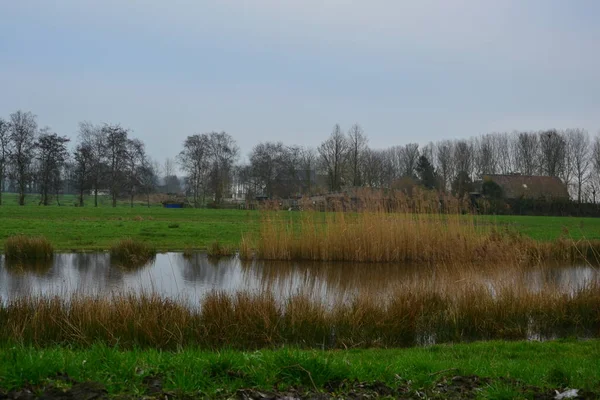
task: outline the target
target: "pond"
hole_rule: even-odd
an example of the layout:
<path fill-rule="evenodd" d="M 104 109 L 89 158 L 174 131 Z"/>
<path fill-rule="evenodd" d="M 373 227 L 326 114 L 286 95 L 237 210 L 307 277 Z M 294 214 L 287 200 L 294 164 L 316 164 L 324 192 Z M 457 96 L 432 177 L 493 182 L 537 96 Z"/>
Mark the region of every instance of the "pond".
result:
<path fill-rule="evenodd" d="M 74 294 L 107 296 L 128 293 L 152 293 L 195 304 L 199 303 L 206 294 L 215 291 L 233 293 L 241 291 L 258 292 L 269 291 L 282 301 L 295 294 L 307 294 L 326 303 L 349 301 L 356 296 L 369 295 L 384 299 L 398 290 L 430 290 L 451 291 L 459 287 L 484 287 L 493 292 L 502 288 L 520 288 L 527 291 L 537 291 L 550 286 L 564 292 L 573 292 L 588 284 L 600 282 L 600 273 L 597 267 L 590 265 L 563 266 L 557 265 L 517 266 L 495 265 L 414 265 L 368 264 L 242 261 L 236 257 L 215 260 L 199 253 L 187 258 L 180 253 L 157 254 L 155 260 L 142 267 L 132 269 L 113 264 L 108 253 L 55 254 L 52 262 L 42 265 L 11 265 L 0 257 L 0 298 L 4 301 L 30 295 L 59 296 L 67 298 Z"/>

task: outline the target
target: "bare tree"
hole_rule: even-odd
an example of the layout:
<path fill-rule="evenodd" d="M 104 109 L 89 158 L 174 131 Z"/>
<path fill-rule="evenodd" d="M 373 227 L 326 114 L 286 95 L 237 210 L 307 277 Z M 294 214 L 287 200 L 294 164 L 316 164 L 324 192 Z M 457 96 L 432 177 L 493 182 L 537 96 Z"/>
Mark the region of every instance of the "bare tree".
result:
<path fill-rule="evenodd" d="M 187 175 L 187 188 L 192 193 L 194 206 L 199 207 L 201 203 L 201 199 L 200 194 L 204 195 L 209 173 L 209 139 L 207 134 L 197 134 L 192 136 L 188 136 L 184 143 L 183 150 L 179 153 L 178 158 L 179 163 L 182 169 Z"/>
<path fill-rule="evenodd" d="M 209 143 L 209 150 L 208 157 L 210 164 L 210 182 L 215 204 L 221 204 L 225 191 L 229 189 L 229 185 L 231 181 L 233 171 L 233 167 L 239 155 L 239 150 L 234 139 L 227 132 L 212 132 L 208 135 Z"/>
<path fill-rule="evenodd" d="M 0 117 L 0 205 L 2 205 L 2 196 L 5 189 L 4 185 L 7 174 L 7 165 L 9 160 L 10 152 L 9 127 L 9 123 Z"/>
<path fill-rule="evenodd" d="M 158 175 L 160 168 L 159 164 L 153 161 L 147 157 L 143 157 L 139 166 L 139 187 L 141 192 L 146 194 L 147 206 L 149 209 L 150 205 L 150 195 L 155 191 L 158 184 Z"/>
<path fill-rule="evenodd" d="M 515 135 L 517 137 L 515 149 L 517 169 L 524 175 L 535 175 L 540 167 L 540 146 L 538 136 L 537 134 L 528 132 L 521 132 Z"/>
<path fill-rule="evenodd" d="M 339 124 L 336 124 L 333 129 L 331 136 L 321 144 L 318 150 L 323 167 L 327 172 L 329 183 L 329 187 L 330 191 L 339 191 L 344 183 L 344 175 L 347 165 L 349 145 L 347 140 L 343 133 Z"/>
<path fill-rule="evenodd" d="M 540 164 L 542 173 L 549 176 L 560 177 L 563 171 L 565 158 L 566 144 L 564 137 L 557 130 L 551 130 L 539 133 L 540 148 L 541 152 L 540 157 Z"/>
<path fill-rule="evenodd" d="M 364 157 L 364 177 L 363 181 L 366 186 L 373 187 L 381 187 L 385 185 L 385 171 L 384 167 L 385 153 L 384 151 L 374 150 L 367 148 Z"/>
<path fill-rule="evenodd" d="M 174 160 L 171 158 L 166 158 L 163 165 L 163 170 L 162 168 L 164 182 L 168 193 L 172 193 L 171 186 L 172 180 L 169 179 L 173 176 L 175 176 L 176 168 Z"/>
<path fill-rule="evenodd" d="M 84 194 L 91 186 L 91 181 L 94 171 L 93 172 L 94 160 L 93 149 L 90 143 L 86 142 L 78 144 L 73 154 L 74 164 L 74 169 L 73 171 L 75 187 L 78 193 L 80 207 L 84 207 Z"/>
<path fill-rule="evenodd" d="M 105 178 L 108 174 L 108 167 L 106 161 L 105 149 L 106 145 L 106 135 L 107 131 L 98 126 L 94 125 L 89 122 L 85 121 L 79 123 L 79 138 L 81 145 L 87 149 L 87 155 L 89 158 L 89 187 L 93 190 L 94 198 L 94 206 L 98 208 L 98 196 L 99 190 L 103 189 L 108 183 Z"/>
<path fill-rule="evenodd" d="M 126 185 L 127 177 L 125 172 L 128 158 L 128 131 L 120 126 L 107 124 L 101 128 L 105 138 L 105 155 L 107 160 L 108 174 L 109 180 L 108 184 L 110 191 L 112 202 L 112 206 L 116 207 L 119 196 Z"/>
<path fill-rule="evenodd" d="M 401 168 L 402 172 L 402 176 L 412 178 L 416 178 L 416 168 L 417 164 L 420 154 L 419 149 L 419 145 L 416 143 L 409 143 L 403 147 L 401 151 L 402 163 Z"/>
<path fill-rule="evenodd" d="M 443 192 L 446 192 L 449 188 L 454 177 L 455 166 L 454 161 L 454 142 L 446 140 L 439 143 L 436 147 L 436 156 L 438 175 L 440 179 Z"/>
<path fill-rule="evenodd" d="M 251 175 L 254 181 L 254 187 L 269 197 L 279 196 L 280 197 L 289 197 L 295 190 L 298 186 L 299 181 L 296 166 L 299 162 L 300 153 L 300 149 L 294 146 L 288 147 L 280 142 L 266 142 L 257 144 L 250 154 L 250 161 Z"/>
<path fill-rule="evenodd" d="M 502 174 L 506 174 L 513 173 L 517 169 L 516 164 L 516 154 L 515 156 L 516 148 L 516 134 L 501 133 L 494 136 L 495 145 L 497 161 L 498 172 Z"/>
<path fill-rule="evenodd" d="M 303 176 L 303 179 L 305 183 L 306 192 L 302 194 L 312 194 L 314 189 L 313 185 L 315 184 L 316 176 L 317 163 L 318 157 L 317 152 L 314 148 L 308 147 L 301 147 L 299 150 L 299 159 L 298 157 L 299 168 Z"/>
<path fill-rule="evenodd" d="M 34 158 L 35 146 L 35 142 L 37 131 L 37 123 L 34 115 L 30 112 L 24 112 L 20 110 L 10 115 L 9 136 L 11 144 L 12 150 L 9 158 L 11 166 L 11 177 L 16 183 L 19 196 L 19 205 L 25 205 L 25 194 L 28 184 L 30 184 L 32 177 L 31 165 Z"/>
<path fill-rule="evenodd" d="M 595 136 L 590 156 L 591 170 L 591 181 L 592 191 L 594 203 L 596 202 L 596 195 L 600 189 L 600 136 Z"/>
<path fill-rule="evenodd" d="M 481 178 L 484 175 L 495 174 L 497 169 L 497 161 L 495 143 L 494 138 L 497 134 L 489 134 L 481 136 L 475 140 L 475 150 L 474 148 L 475 155 L 476 175 Z"/>
<path fill-rule="evenodd" d="M 147 157 L 146 156 L 144 144 L 138 139 L 128 139 L 126 143 L 126 177 L 130 200 L 130 207 L 133 207 L 133 202 L 135 194 L 145 192 L 146 190 L 145 183 L 145 174 L 149 173 L 150 169 Z"/>
<path fill-rule="evenodd" d="M 473 148 L 472 143 L 462 140 L 456 143 L 454 147 L 454 154 L 453 152 L 454 163 L 456 170 L 456 175 L 461 174 L 468 177 L 472 180 L 474 159 L 473 152 Z"/>
<path fill-rule="evenodd" d="M 362 171 L 365 149 L 366 151 L 368 140 L 361 126 L 357 123 L 352 126 L 348 132 L 349 152 L 349 161 L 352 185 L 356 187 L 361 186 L 362 182 Z"/>
<path fill-rule="evenodd" d="M 40 189 L 41 198 L 39 204 L 48 205 L 51 193 L 57 193 L 62 185 L 61 173 L 68 156 L 67 144 L 70 140 L 66 137 L 62 137 L 54 133 L 50 133 L 49 128 L 45 128 L 39 136 L 36 142 L 37 153 L 36 158 L 38 162 L 38 170 L 37 177 Z"/>
<path fill-rule="evenodd" d="M 566 132 L 569 138 L 570 146 L 572 153 L 573 166 L 577 187 L 577 195 L 578 203 L 582 202 L 583 185 L 589 180 L 589 170 L 591 161 L 590 156 L 590 139 L 587 131 L 579 129 L 575 129 Z"/>

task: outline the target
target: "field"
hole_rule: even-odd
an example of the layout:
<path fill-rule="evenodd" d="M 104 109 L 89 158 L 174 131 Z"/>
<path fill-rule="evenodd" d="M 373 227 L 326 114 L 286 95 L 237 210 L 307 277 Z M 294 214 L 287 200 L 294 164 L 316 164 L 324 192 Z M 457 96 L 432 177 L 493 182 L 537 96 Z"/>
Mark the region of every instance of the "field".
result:
<path fill-rule="evenodd" d="M 28 387 L 38 392 L 56 393 L 77 386 L 75 382 L 95 382 L 103 386 L 79 385 L 76 390 L 101 393 L 104 387 L 111 395 L 121 394 L 131 398 L 147 394 L 166 399 L 165 394 L 229 399 L 239 388 L 238 398 L 263 398 L 295 388 L 295 394 L 320 391 L 339 398 L 349 397 L 353 394 L 403 396 L 407 398 L 470 398 L 508 399 L 519 398 L 553 398 L 554 390 L 577 388 L 598 394 L 600 390 L 600 340 L 580 342 L 566 340 L 542 343 L 536 342 L 487 342 L 453 345 L 440 345 L 422 348 L 382 350 L 310 351 L 287 349 L 250 352 L 225 351 L 216 353 L 189 348 L 176 352 L 123 350 L 97 345 L 82 349 L 55 347 L 43 349 L 5 345 L 0 348 L 0 387 L 7 391 Z"/>
<path fill-rule="evenodd" d="M 108 250 L 116 240 L 127 237 L 141 239 L 161 251 L 190 248 L 204 250 L 216 241 L 229 246 L 238 246 L 243 234 L 259 232 L 260 212 L 239 210 L 187 209 L 167 209 L 155 204 L 149 208 L 138 202 L 132 209 L 126 202 L 115 208 L 110 207 L 104 198 L 100 207 L 93 208 L 91 199 L 87 199 L 86 208 L 72 207 L 73 200 L 62 200 L 63 206 L 37 206 L 32 196 L 28 205 L 19 208 L 11 195 L 4 194 L 5 205 L 0 207 L 0 248 L 9 236 L 20 234 L 46 236 L 58 251 L 89 251 Z M 600 219 L 570 217 L 482 216 L 479 220 L 484 223 L 495 222 L 500 226 L 506 226 L 534 239 L 546 241 L 565 236 L 575 239 L 600 239 Z M 280 212 L 282 218 L 298 218 L 301 213 Z"/>
<path fill-rule="evenodd" d="M 600 219 L 555 217 L 428 215 L 372 213 L 354 214 L 198 209 L 169 209 L 137 202 L 132 209 L 126 202 L 113 209 L 104 198 L 97 209 L 89 198 L 85 207 L 73 207 L 74 198 L 61 199 L 63 206 L 38 206 L 32 196 L 23 208 L 9 195 L 0 210 L 0 246 L 15 235 L 13 247 L 18 248 L 25 237 L 45 237 L 58 252 L 98 251 L 141 248 L 149 251 L 208 250 L 216 255 L 241 246 L 246 238 L 260 238 L 262 248 L 293 242 L 284 232 L 302 233 L 297 243 L 310 251 L 329 240 L 328 251 L 352 254 L 355 238 L 361 239 L 369 260 L 391 252 L 383 247 L 391 234 L 405 239 L 397 247 L 412 243 L 414 251 L 402 259 L 415 262 L 423 244 L 430 241 L 430 261 L 448 261 L 437 272 L 437 281 L 407 284 L 386 303 L 378 296 L 366 296 L 349 304 L 334 304 L 332 309 L 298 296 L 283 307 L 268 295 L 227 297 L 214 292 L 196 312 L 166 299 L 125 294 L 113 301 L 101 298 L 44 299 L 33 297 L 0 302 L 0 399 L 18 399 L 26 390 L 46 398 L 103 398 L 106 394 L 123 398 L 227 398 L 260 399 L 281 396 L 355 398 L 393 397 L 414 398 L 554 398 L 555 391 L 576 388 L 591 392 L 585 398 L 597 398 L 600 392 L 600 340 L 581 340 L 569 337 L 599 337 L 598 286 L 591 283 L 568 295 L 551 285 L 529 295 L 523 286 L 509 280 L 496 294 L 477 286 L 474 272 L 483 269 L 482 261 L 492 257 L 491 249 L 510 255 L 502 265 L 526 276 L 527 267 L 512 259 L 516 243 L 534 244 L 528 248 L 548 250 L 568 241 L 556 239 L 600 240 Z M 533 333 L 545 338 L 568 338 L 550 342 L 500 341 L 495 339 L 523 340 Z M 436 338 L 437 345 L 402 349 L 396 347 L 429 344 L 427 333 Z M 478 261 L 469 258 L 480 249 Z M 368 248 L 369 241 L 376 242 L 378 247 Z M 483 246 L 470 248 L 469 242 Z"/>

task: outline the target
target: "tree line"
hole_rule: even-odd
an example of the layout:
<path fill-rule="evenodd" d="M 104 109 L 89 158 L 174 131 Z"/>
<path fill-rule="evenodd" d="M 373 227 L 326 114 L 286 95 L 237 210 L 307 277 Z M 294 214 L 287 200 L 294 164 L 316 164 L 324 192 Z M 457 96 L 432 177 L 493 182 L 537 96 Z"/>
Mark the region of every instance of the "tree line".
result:
<path fill-rule="evenodd" d="M 319 187 L 307 190 L 339 191 L 346 187 L 361 187 L 408 189 L 416 184 L 462 197 L 473 189 L 473 181 L 491 174 L 514 174 L 551 176 L 560 178 L 567 186 L 572 197 L 579 202 L 595 200 L 595 194 L 600 187 L 600 136 L 591 137 L 584 129 L 548 130 L 529 132 L 491 133 L 467 139 L 447 140 L 432 142 L 422 146 L 417 143 L 390 146 L 384 149 L 374 149 L 369 147 L 367 135 L 359 124 L 355 124 L 346 132 L 336 123 L 329 137 L 315 149 L 268 142 L 258 144 L 251 152 L 248 165 L 240 167 L 240 180 L 248 187 L 270 196 L 284 196 L 302 185 L 289 185 L 293 180 L 303 180 L 303 172 L 314 168 L 319 175 L 326 178 Z"/>
<path fill-rule="evenodd" d="M 2 201 L 2 192 L 7 191 L 7 183 L 18 195 L 18 205 L 25 205 L 26 193 L 40 193 L 39 205 L 49 205 L 53 197 L 58 202 L 66 184 L 78 195 L 78 205 L 83 206 L 86 192 L 94 193 L 94 203 L 98 207 L 98 195 L 101 190 L 109 189 L 112 203 L 115 207 L 118 199 L 128 196 L 133 204 L 133 196 L 140 194 L 150 194 L 156 184 L 156 170 L 146 153 L 144 143 L 138 139 L 130 138 L 130 132 L 119 125 L 104 124 L 96 125 L 86 122 L 80 123 L 78 141 L 73 151 L 69 151 L 68 144 L 71 140 L 54 132 L 48 127 L 38 129 L 36 118 L 31 112 L 16 111 L 6 120 L 0 118 L 0 205 Z"/>
<path fill-rule="evenodd" d="M 39 204 L 46 205 L 67 191 L 77 194 L 77 205 L 83 206 L 87 193 L 92 193 L 94 206 L 98 206 L 98 196 L 107 191 L 114 207 L 118 200 L 127 199 L 133 205 L 134 198 L 144 195 L 150 203 L 150 194 L 157 190 L 160 181 L 167 192 L 179 192 L 183 185 L 194 206 L 219 205 L 232 196 L 237 199 L 280 198 L 340 191 L 349 187 L 391 188 L 405 190 L 417 185 L 462 196 L 472 190 L 472 182 L 488 174 L 513 174 L 556 176 L 568 185 L 572 198 L 580 202 L 595 201 L 595 195 L 600 186 L 600 136 L 592 137 L 583 129 L 549 130 L 530 132 L 490 133 L 467 139 L 444 140 L 423 145 L 411 143 L 376 150 L 370 147 L 367 135 L 359 124 L 354 124 L 346 131 L 337 123 L 329 136 L 317 147 L 287 145 L 281 142 L 262 142 L 255 145 L 244 163 L 239 163 L 240 151 L 234 138 L 226 132 L 212 132 L 188 136 L 175 160 L 167 158 L 162 166 L 147 155 L 143 141 L 132 136 L 130 131 L 117 124 L 80 123 L 76 142 L 70 150 L 71 140 L 54 132 L 48 127 L 38 128 L 37 119 L 31 112 L 16 111 L 6 119 L 0 118 L 0 205 L 3 193 L 10 189 L 18 194 L 18 203 L 23 206 L 27 193 L 39 193 Z M 181 181 L 177 175 L 177 168 L 184 174 Z"/>

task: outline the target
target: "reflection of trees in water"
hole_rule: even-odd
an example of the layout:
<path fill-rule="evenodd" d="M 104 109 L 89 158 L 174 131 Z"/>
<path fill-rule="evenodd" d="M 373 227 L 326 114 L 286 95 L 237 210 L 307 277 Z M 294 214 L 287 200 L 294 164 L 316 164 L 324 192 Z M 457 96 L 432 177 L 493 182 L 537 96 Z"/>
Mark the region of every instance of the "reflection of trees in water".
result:
<path fill-rule="evenodd" d="M 118 259 L 113 260 L 109 258 L 111 266 L 118 268 L 125 274 L 130 273 L 136 273 L 142 270 L 151 266 L 155 263 L 156 259 L 156 255 L 152 255 L 151 257 L 145 258 Z"/>
<path fill-rule="evenodd" d="M 289 295 L 299 291 L 317 297 L 330 299 L 335 296 L 346 299 L 355 296 L 371 296 L 384 300 L 398 291 L 430 291 L 444 293 L 459 293 L 466 288 L 484 288 L 490 290 L 514 289 L 522 292 L 537 291 L 543 286 L 556 285 L 559 290 L 567 292 L 581 287 L 586 283 L 600 280 L 600 275 L 589 268 L 549 265 L 538 266 L 495 264 L 387 264 L 260 261 L 241 262 L 241 267 L 248 280 L 255 279 L 261 282 L 262 289 L 280 295 Z"/>
<path fill-rule="evenodd" d="M 226 282 L 233 272 L 231 267 L 235 264 L 234 259 L 228 258 L 223 258 L 217 259 L 210 257 L 203 253 L 195 253 L 187 256 L 179 255 L 173 259 L 181 266 L 183 279 L 189 282 L 212 284 L 220 288 Z"/>
<path fill-rule="evenodd" d="M 95 286 L 95 289 L 101 290 L 107 287 L 114 286 L 122 282 L 124 274 L 121 269 L 111 265 L 109 253 L 79 253 L 77 254 L 69 255 L 71 258 L 71 265 L 77 270 L 79 278 L 77 283 L 78 287 L 83 288 L 90 285 Z"/>
<path fill-rule="evenodd" d="M 426 276 L 430 276 L 430 267 L 426 266 L 383 264 L 334 263 L 314 262 L 296 262 L 259 261 L 243 265 L 245 273 L 261 281 L 264 288 L 269 290 L 292 291 L 324 292 L 331 293 L 337 292 L 341 295 L 347 294 L 371 293 L 375 294 L 389 291 L 400 283 L 422 279 Z"/>
<path fill-rule="evenodd" d="M 10 260 L 6 259 L 4 262 L 5 268 L 9 273 L 16 275 L 27 275 L 29 274 L 39 276 L 43 276 L 48 275 L 52 268 L 54 264 L 53 260 L 20 261 Z"/>

